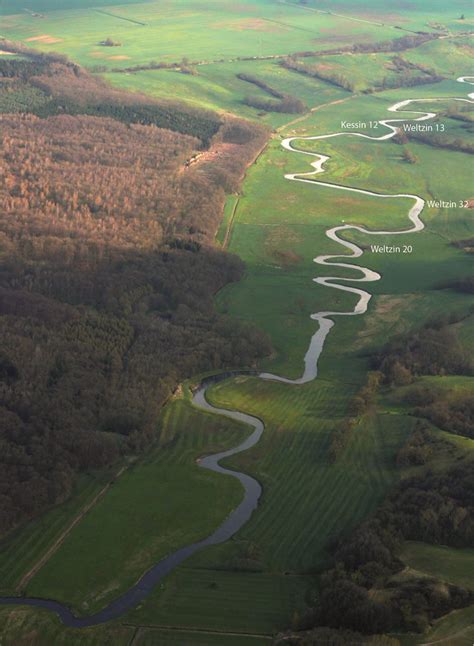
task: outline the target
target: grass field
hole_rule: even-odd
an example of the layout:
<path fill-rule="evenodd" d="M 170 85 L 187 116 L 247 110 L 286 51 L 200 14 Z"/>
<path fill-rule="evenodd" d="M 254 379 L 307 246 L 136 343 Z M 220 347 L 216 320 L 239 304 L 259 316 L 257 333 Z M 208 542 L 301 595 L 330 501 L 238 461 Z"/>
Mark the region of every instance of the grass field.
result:
<path fill-rule="evenodd" d="M 431 646 L 435 644 L 442 646 L 465 646 L 472 643 L 474 636 L 474 606 L 460 610 L 453 611 L 443 618 L 437 620 L 432 628 L 424 636 L 416 635 L 394 635 L 400 642 L 402 646 Z"/>
<path fill-rule="evenodd" d="M 468 2 L 460 1 L 447 4 L 441 0 L 435 0 L 428 5 L 421 0 L 398 6 L 389 3 L 383 4 L 378 0 L 338 0 L 336 8 L 329 0 L 317 0 L 310 4 L 309 10 L 311 11 L 311 4 L 319 10 L 332 11 L 338 15 L 372 22 L 387 25 L 397 25 L 407 29 L 425 29 L 431 25 L 441 26 L 451 31 L 462 31 L 472 26 L 473 21 L 472 8 Z M 286 0 L 296 5 L 299 0 Z"/>
<path fill-rule="evenodd" d="M 404 563 L 414 570 L 439 578 L 444 581 L 468 588 L 474 587 L 474 549 L 458 549 L 415 542 L 407 542 L 404 546 L 400 557 Z"/>
<path fill-rule="evenodd" d="M 197 646 L 266 646 L 272 643 L 272 638 L 268 637 L 216 632 L 188 630 L 175 630 L 142 628 L 135 634 L 134 643 L 140 646 L 154 646 L 159 643 L 162 646 L 182 646 L 182 644 L 191 643 Z"/>
<path fill-rule="evenodd" d="M 311 582 L 305 577 L 297 577 L 274 574 L 185 568 L 179 569 L 169 577 L 151 597 L 140 607 L 128 614 L 127 619 L 132 623 L 140 625 L 174 626 L 215 631 L 249 633 L 270 636 L 289 625 L 294 611 L 304 607 L 304 595 Z"/>
<path fill-rule="evenodd" d="M 323 49 L 355 41 L 366 42 L 398 36 L 393 28 L 376 26 L 367 23 L 353 24 L 334 16 L 317 14 L 309 15 L 290 5 L 275 3 L 270 0 L 244 0 L 237 5 L 230 0 L 211 0 L 203 4 L 197 4 L 191 0 L 162 0 L 153 2 L 110 5 L 102 9 L 95 7 L 80 8 L 76 1 L 69 10 L 61 3 L 61 10 L 45 12 L 42 19 L 23 12 L 5 16 L 2 21 L 2 35 L 48 51 L 65 53 L 84 65 L 104 64 L 113 67 L 147 63 L 153 60 L 176 61 L 186 57 L 192 60 L 216 60 L 241 56 L 263 56 L 285 54 L 306 49 Z M 97 44 L 108 37 L 123 44 L 112 51 Z M 42 10 L 39 2 L 36 11 Z M 206 38 L 199 37 L 205 32 Z"/>
<path fill-rule="evenodd" d="M 115 484 L 69 535 L 61 547 L 31 581 L 26 591 L 33 596 L 46 596 L 63 600 L 73 605 L 76 610 L 87 614 L 103 606 L 119 592 L 127 588 L 154 563 L 173 549 L 204 537 L 235 507 L 241 496 L 240 484 L 231 477 L 222 478 L 197 466 L 194 460 L 204 453 L 235 445 L 247 430 L 236 423 L 228 424 L 213 416 L 194 412 L 186 401 L 178 401 L 166 408 L 159 445 L 145 460 L 132 466 Z"/>
<path fill-rule="evenodd" d="M 22 577 L 39 559 L 80 511 L 102 488 L 112 477 L 112 473 L 102 473 L 98 475 L 83 475 L 79 480 L 71 498 L 65 503 L 54 508 L 45 514 L 38 520 L 28 524 L 3 541 L 0 545 L 0 570 L 1 592 L 5 594 L 11 594 Z"/>
<path fill-rule="evenodd" d="M 298 388 L 249 380 L 238 384 L 227 383 L 217 386 L 211 393 L 213 402 L 229 407 L 245 410 L 264 418 L 267 424 L 266 433 L 258 448 L 243 455 L 232 463 L 258 476 L 265 488 L 260 513 L 254 516 L 239 535 L 244 539 L 256 543 L 261 551 L 260 559 L 265 566 L 273 570 L 302 572 L 311 570 L 324 563 L 327 546 L 330 540 L 350 529 L 375 506 L 398 477 L 394 464 L 394 455 L 409 431 L 411 423 L 408 419 L 403 427 L 395 420 L 370 416 L 361 420 L 344 452 L 334 465 L 329 463 L 327 450 L 331 431 L 344 414 L 347 399 L 353 389 L 348 385 L 341 394 L 340 386 L 327 381 Z"/>

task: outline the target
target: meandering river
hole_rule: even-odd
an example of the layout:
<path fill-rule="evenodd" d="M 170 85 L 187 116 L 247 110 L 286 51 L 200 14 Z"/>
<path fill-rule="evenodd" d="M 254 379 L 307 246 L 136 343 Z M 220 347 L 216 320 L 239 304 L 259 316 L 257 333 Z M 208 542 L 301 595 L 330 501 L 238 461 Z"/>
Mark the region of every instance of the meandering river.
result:
<path fill-rule="evenodd" d="M 206 390 L 217 382 L 242 373 L 233 372 L 219 375 L 203 380 L 193 396 L 193 402 L 196 407 L 208 410 L 216 414 L 246 423 L 255 429 L 244 441 L 234 448 L 202 458 L 199 462 L 200 467 L 222 474 L 231 475 L 240 481 L 244 489 L 244 495 L 241 502 L 212 534 L 203 540 L 184 546 L 162 559 L 151 568 L 129 589 L 99 612 L 86 617 L 76 617 L 66 605 L 50 599 L 26 597 L 0 597 L 0 605 L 26 605 L 50 610 L 56 613 L 64 624 L 70 627 L 80 628 L 97 625 L 117 618 L 134 608 L 150 594 L 161 580 L 187 558 L 204 547 L 223 543 L 233 536 L 249 519 L 257 506 L 261 493 L 261 487 L 257 480 L 243 473 L 225 468 L 219 463 L 224 459 L 249 449 L 258 442 L 264 430 L 264 424 L 260 419 L 242 412 L 221 409 L 213 406 L 206 400 Z M 327 229 L 326 236 L 344 247 L 344 254 L 321 255 L 314 258 L 314 263 L 325 266 L 340 267 L 358 270 L 362 275 L 357 278 L 345 278 L 333 276 L 317 277 L 312 280 L 322 285 L 355 294 L 359 299 L 351 311 L 323 311 L 312 314 L 311 318 L 318 322 L 318 328 L 312 337 L 304 359 L 304 371 L 299 379 L 290 379 L 270 373 L 258 373 L 258 378 L 293 384 L 304 384 L 316 378 L 319 357 L 323 349 L 325 340 L 334 323 L 333 317 L 360 315 L 366 313 L 371 294 L 365 290 L 339 283 L 364 283 L 380 280 L 380 274 L 365 267 L 339 261 L 345 258 L 357 258 L 363 255 L 363 250 L 355 244 L 338 236 L 343 231 L 354 230 L 370 235 L 396 235 L 419 232 L 425 227 L 420 217 L 425 204 L 421 197 L 411 194 L 383 194 L 342 185 L 318 181 L 312 177 L 324 172 L 324 165 L 330 157 L 296 148 L 295 141 L 314 141 L 343 136 L 358 137 L 375 141 L 388 141 L 399 131 L 395 124 L 408 118 L 381 120 L 377 123 L 388 129 L 388 133 L 377 138 L 359 133 L 340 132 L 316 136 L 287 138 L 281 143 L 286 150 L 311 156 L 316 159 L 311 164 L 313 170 L 306 173 L 286 174 L 285 178 L 291 181 L 310 183 L 315 186 L 384 198 L 409 198 L 414 202 L 407 215 L 412 226 L 402 230 L 385 230 L 373 231 L 360 226 L 346 224 Z M 474 93 L 469 93 L 468 98 L 446 97 L 438 98 L 408 99 L 395 104 L 388 109 L 391 113 L 403 111 L 412 103 L 453 100 L 474 103 Z M 408 110 L 417 117 L 409 117 L 413 121 L 425 121 L 437 116 L 432 112 L 417 112 Z M 458 77 L 459 82 L 474 85 L 474 76 Z"/>

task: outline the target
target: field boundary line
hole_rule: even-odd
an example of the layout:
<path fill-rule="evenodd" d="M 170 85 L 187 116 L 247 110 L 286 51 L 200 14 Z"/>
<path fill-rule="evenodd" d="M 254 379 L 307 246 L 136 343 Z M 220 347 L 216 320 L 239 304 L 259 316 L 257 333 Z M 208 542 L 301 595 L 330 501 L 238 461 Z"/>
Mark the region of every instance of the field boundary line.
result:
<path fill-rule="evenodd" d="M 240 195 L 238 195 L 233 207 L 226 229 L 224 239 L 222 244 L 222 248 L 225 249 L 227 248 L 230 238 L 230 234 L 233 224 L 237 208 L 239 204 L 240 200 Z"/>
<path fill-rule="evenodd" d="M 242 196 L 242 188 L 246 178 L 249 168 L 255 165 L 266 150 L 270 142 L 273 138 L 272 134 L 257 153 L 253 160 L 248 163 L 240 180 L 240 186 L 236 201 L 231 213 L 226 229 L 225 235 L 223 240 L 222 247 L 223 250 L 227 249 L 231 236 L 236 212 Z"/>
<path fill-rule="evenodd" d="M 147 26 L 147 24 L 143 22 L 133 19 L 118 15 L 113 13 L 98 9 L 95 9 L 95 12 L 121 20 L 142 26 Z"/>
<path fill-rule="evenodd" d="M 447 643 L 449 644 L 448 640 L 461 636 L 469 630 L 471 630 L 471 626 L 468 626 L 463 629 L 455 633 L 448 635 L 445 637 L 434 641 L 428 642 L 422 642 L 421 646 L 433 646 L 434 644 Z"/>
<path fill-rule="evenodd" d="M 279 0 L 279 3 L 286 6 L 304 10 L 314 13 L 327 15 L 356 22 L 369 24 L 374 26 L 390 28 L 415 34 L 418 32 L 398 25 L 359 18 L 351 15 L 335 13 L 335 12 L 327 10 L 323 10 L 299 4 L 295 4 L 286 0 Z"/>
<path fill-rule="evenodd" d="M 135 624 L 122 622 L 123 626 L 135 627 L 139 630 L 142 629 L 165 630 L 187 633 L 197 633 L 213 635 L 242 636 L 240 637 L 254 637 L 268 639 L 273 639 L 273 634 L 269 633 L 256 633 L 240 631 L 233 631 L 217 630 L 195 627 L 187 627 L 172 625 L 150 624 Z"/>
<path fill-rule="evenodd" d="M 105 495 L 112 485 L 123 473 L 127 469 L 127 465 L 123 465 L 120 469 L 112 478 L 94 497 L 94 498 L 85 505 L 43 555 L 23 576 L 15 588 L 16 592 L 22 592 L 26 586 L 37 573 L 56 552 L 72 530 L 97 503 Z"/>
<path fill-rule="evenodd" d="M 287 123 L 280 126 L 275 130 L 277 134 L 285 129 L 305 120 L 308 117 L 315 112 L 325 107 L 329 106 L 343 103 L 347 101 L 355 98 L 359 96 L 359 94 L 355 93 L 349 96 L 329 102 L 312 107 L 309 111 L 293 120 Z"/>

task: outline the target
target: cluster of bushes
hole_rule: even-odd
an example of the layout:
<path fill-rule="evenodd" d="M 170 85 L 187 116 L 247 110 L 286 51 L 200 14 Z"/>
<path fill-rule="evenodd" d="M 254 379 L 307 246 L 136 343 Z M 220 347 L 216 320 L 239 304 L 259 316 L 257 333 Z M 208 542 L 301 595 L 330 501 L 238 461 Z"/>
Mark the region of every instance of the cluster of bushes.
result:
<path fill-rule="evenodd" d="M 408 139 L 418 141 L 431 146 L 470 154 L 474 154 L 474 143 L 460 137 L 451 137 L 435 133 L 429 133 L 414 131 L 406 133 Z"/>
<path fill-rule="evenodd" d="M 355 85 L 353 81 L 342 74 L 328 71 L 322 66 L 315 64 L 310 65 L 298 60 L 293 56 L 283 59 L 280 64 L 287 69 L 319 79 L 351 92 L 355 91 Z"/>
<path fill-rule="evenodd" d="M 469 238 L 453 241 L 451 244 L 455 247 L 472 253 L 474 249 L 474 237 L 470 238 Z"/>
<path fill-rule="evenodd" d="M 421 420 L 418 420 L 412 433 L 403 447 L 397 452 L 396 461 L 397 466 L 401 468 L 412 466 L 421 466 L 431 459 L 434 451 L 439 449 L 441 445 L 444 452 L 450 454 L 452 445 L 434 436 L 427 423 Z"/>
<path fill-rule="evenodd" d="M 279 101 L 269 100 L 254 96 L 249 96 L 245 97 L 243 102 L 247 105 L 262 111 L 295 114 L 300 114 L 305 112 L 307 108 L 304 102 L 296 97 L 287 95 Z"/>
<path fill-rule="evenodd" d="M 472 485 L 472 471 L 474 464 L 472 458 L 466 457 L 455 466 L 442 473 L 430 472 L 402 481 L 372 517 L 339 543 L 334 552 L 334 567 L 322 576 L 318 604 L 299 621 L 298 630 L 307 630 L 320 626 L 372 634 L 403 630 L 423 632 L 434 620 L 457 608 L 462 608 L 474 602 L 474 592 L 427 577 L 398 578 L 394 576 L 404 567 L 398 556 L 404 540 L 415 540 L 458 547 L 471 546 L 474 539 L 474 489 Z M 428 459 L 427 455 L 420 455 L 418 451 L 420 444 L 428 443 L 432 453 L 438 452 L 440 442 L 431 438 L 426 428 L 419 424 L 404 450 L 398 455 L 399 464 L 417 464 Z"/>
<path fill-rule="evenodd" d="M 372 368 L 383 373 L 385 383 L 391 385 L 405 385 L 411 383 L 415 377 L 423 375 L 472 375 L 474 370 L 471 357 L 467 356 L 458 340 L 454 331 L 441 321 L 434 323 L 429 323 L 418 330 L 397 338 L 390 342 L 379 352 L 372 357 Z"/>
<path fill-rule="evenodd" d="M 0 58 L 0 78 L 14 78 L 24 80 L 26 80 L 34 76 L 42 74 L 48 66 L 47 61 L 34 60 L 10 59 L 6 58 Z"/>
<path fill-rule="evenodd" d="M 369 411 L 374 402 L 376 394 L 383 376 L 380 372 L 369 372 L 367 379 L 366 385 L 359 390 L 351 399 L 348 404 L 347 415 L 336 427 L 331 434 L 331 439 L 328 453 L 331 462 L 335 462 L 349 442 L 353 430 L 357 424 L 357 419 Z"/>
<path fill-rule="evenodd" d="M 394 89 L 404 87 L 413 87 L 428 84 L 438 83 L 444 80 L 443 76 L 436 74 L 425 74 L 421 76 L 415 76 L 400 74 L 395 77 L 385 77 L 380 81 L 374 81 L 374 89 L 379 90 Z"/>
<path fill-rule="evenodd" d="M 372 43 L 360 43 L 327 50 L 307 51 L 296 52 L 294 56 L 301 57 L 310 57 L 334 55 L 349 53 L 383 53 L 398 52 L 418 47 L 431 40 L 439 38 L 438 34 L 428 33 L 407 35 L 400 38 Z"/>
<path fill-rule="evenodd" d="M 436 83 L 442 81 L 444 77 L 437 74 L 434 70 L 423 65 L 408 61 L 402 57 L 397 55 L 392 58 L 392 68 L 397 72 L 397 77 L 385 77 L 380 81 L 374 82 L 374 89 L 378 90 L 398 88 L 399 87 L 409 87 L 432 83 Z M 411 73 L 421 72 L 421 74 L 413 75 Z"/>
<path fill-rule="evenodd" d="M 276 101 L 255 96 L 246 96 L 243 101 L 245 104 L 260 110 L 269 112 L 292 113 L 302 113 L 306 111 L 306 106 L 302 100 L 288 94 L 283 93 L 273 88 L 265 82 L 251 75 L 240 73 L 237 78 L 257 86 L 272 96 L 280 100 Z"/>
<path fill-rule="evenodd" d="M 174 69 L 178 68 L 180 64 L 177 62 L 151 61 L 148 63 L 140 64 L 140 65 L 117 68 L 113 68 L 111 69 L 106 66 L 94 66 L 90 69 L 94 72 L 101 72 L 110 71 L 116 73 L 133 73 L 143 71 L 166 69 Z"/>
<path fill-rule="evenodd" d="M 415 415 L 428 419 L 436 426 L 446 431 L 468 437 L 474 439 L 474 396 L 467 394 L 461 394 L 453 397 L 439 396 L 431 403 L 416 407 L 414 411 Z"/>

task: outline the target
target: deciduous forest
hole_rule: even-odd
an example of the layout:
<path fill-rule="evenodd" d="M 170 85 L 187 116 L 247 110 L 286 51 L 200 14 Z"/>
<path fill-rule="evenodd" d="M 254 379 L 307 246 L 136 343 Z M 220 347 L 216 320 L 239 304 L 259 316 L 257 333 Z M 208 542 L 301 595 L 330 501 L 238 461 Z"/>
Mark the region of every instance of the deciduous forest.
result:
<path fill-rule="evenodd" d="M 1 498 L 0 533 L 5 533 L 50 505 L 68 497 L 77 471 L 111 464 L 123 454 L 142 450 L 154 439 L 158 412 L 182 379 L 203 371 L 229 366 L 252 365 L 256 358 L 269 352 L 269 343 L 254 326 L 234 323 L 215 311 L 211 296 L 224 285 L 241 277 L 244 265 L 238 258 L 209 246 L 220 220 L 226 192 L 237 190 L 245 168 L 266 141 L 266 130 L 231 118 L 220 122 L 204 113 L 173 106 L 120 100 L 120 95 L 72 65 L 42 57 L 29 61 L 8 61 L 1 69 L 21 93 L 25 79 L 47 97 L 38 114 L 1 114 L 0 193 L 2 264 L 0 293 L 1 329 Z M 205 146 L 211 150 L 210 157 L 190 166 L 187 161 Z M 63 88 L 82 98 L 72 112 Z M 203 139 L 203 123 L 213 123 Z M 201 140 L 182 131 L 200 132 Z"/>

